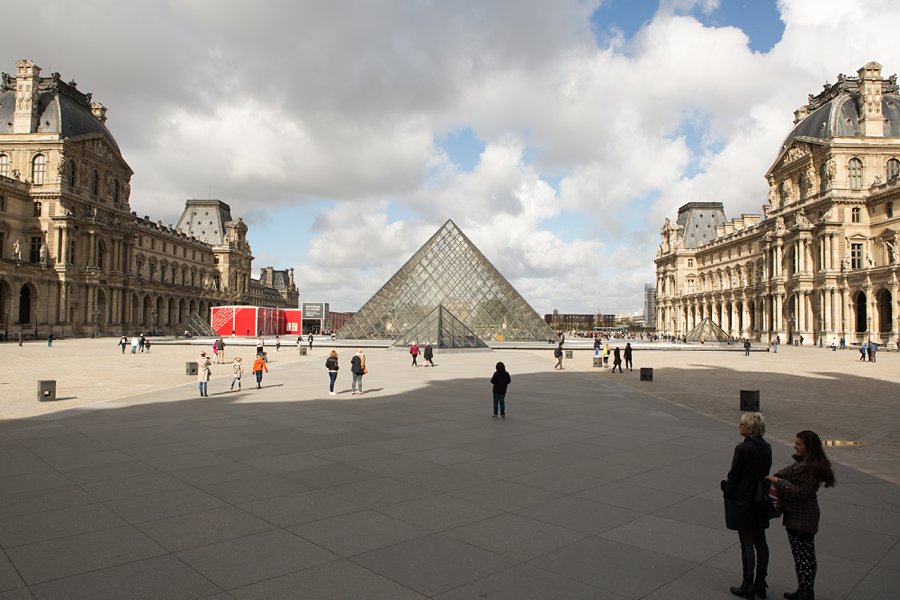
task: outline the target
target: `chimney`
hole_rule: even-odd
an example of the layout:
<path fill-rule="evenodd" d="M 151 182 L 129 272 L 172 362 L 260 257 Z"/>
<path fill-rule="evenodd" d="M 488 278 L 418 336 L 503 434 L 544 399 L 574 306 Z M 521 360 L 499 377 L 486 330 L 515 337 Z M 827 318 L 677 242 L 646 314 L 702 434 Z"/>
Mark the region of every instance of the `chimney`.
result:
<path fill-rule="evenodd" d="M 859 123 L 862 134 L 867 137 L 883 137 L 885 120 L 882 110 L 882 90 L 881 65 L 876 62 L 869 62 L 858 70 L 860 95 L 859 103 L 860 113 Z"/>
<path fill-rule="evenodd" d="M 295 287 L 294 270 L 294 268 L 289 268 L 289 275 L 290 285 L 292 288 Z"/>
<path fill-rule="evenodd" d="M 809 105 L 804 103 L 801 107 L 794 111 L 794 124 L 796 125 L 807 117 L 809 113 Z"/>
<path fill-rule="evenodd" d="M 107 119 L 106 114 L 107 109 L 102 103 L 98 102 L 92 102 L 90 106 L 91 106 L 91 111 L 93 115 L 96 119 L 102 123 L 105 123 Z"/>
<path fill-rule="evenodd" d="M 36 133 L 38 123 L 37 106 L 37 90 L 41 69 L 30 60 L 24 59 L 16 62 L 16 101 L 14 117 L 13 133 Z"/>

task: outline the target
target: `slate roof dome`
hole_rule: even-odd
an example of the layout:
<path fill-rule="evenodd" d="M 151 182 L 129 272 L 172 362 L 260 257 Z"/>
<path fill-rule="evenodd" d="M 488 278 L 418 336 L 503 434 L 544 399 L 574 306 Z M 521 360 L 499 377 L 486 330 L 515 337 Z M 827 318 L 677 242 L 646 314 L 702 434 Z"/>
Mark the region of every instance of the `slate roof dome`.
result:
<path fill-rule="evenodd" d="M 92 94 L 79 91 L 74 82 L 64 83 L 57 72 L 50 77 L 37 77 L 35 94 L 36 106 L 36 126 L 32 133 L 42 133 L 57 134 L 62 138 L 74 138 L 91 135 L 102 135 L 118 152 L 119 148 L 113 136 L 105 124 L 105 108 L 102 104 L 92 101 Z M 0 134 L 14 134 L 14 114 L 16 110 L 16 77 L 3 73 L 0 82 Z"/>
<path fill-rule="evenodd" d="M 872 81 L 871 73 L 878 77 L 877 83 L 880 88 L 880 103 L 881 115 L 884 119 L 883 137 L 900 137 L 900 98 L 895 75 L 887 79 L 880 79 L 881 64 L 869 63 L 859 70 L 859 77 L 839 75 L 838 82 L 832 85 L 826 84 L 823 92 L 816 96 L 810 95 L 808 103 L 795 112 L 795 127 L 784 140 L 782 149 L 787 148 L 793 140 L 798 138 L 815 139 L 826 141 L 838 137 L 862 137 L 867 135 L 861 126 L 862 119 L 861 110 L 865 102 L 863 84 L 867 80 Z"/>

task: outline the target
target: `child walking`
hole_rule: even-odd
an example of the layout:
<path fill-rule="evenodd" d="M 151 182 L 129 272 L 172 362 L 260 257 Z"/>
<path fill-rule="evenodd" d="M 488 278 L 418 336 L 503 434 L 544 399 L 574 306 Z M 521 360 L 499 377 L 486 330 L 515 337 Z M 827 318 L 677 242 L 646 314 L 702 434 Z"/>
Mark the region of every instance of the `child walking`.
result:
<path fill-rule="evenodd" d="M 268 372 L 268 369 L 265 361 L 262 356 L 261 351 L 257 356 L 253 363 L 252 370 L 256 377 L 257 387 L 258 389 L 261 388 L 261 382 L 263 378 L 263 371 Z"/>
<path fill-rule="evenodd" d="M 241 379 L 243 372 L 242 360 L 240 357 L 236 357 L 233 362 L 232 366 L 233 374 L 233 379 L 231 384 L 231 388 L 233 391 L 236 383 L 238 391 L 242 390 L 241 389 Z"/>

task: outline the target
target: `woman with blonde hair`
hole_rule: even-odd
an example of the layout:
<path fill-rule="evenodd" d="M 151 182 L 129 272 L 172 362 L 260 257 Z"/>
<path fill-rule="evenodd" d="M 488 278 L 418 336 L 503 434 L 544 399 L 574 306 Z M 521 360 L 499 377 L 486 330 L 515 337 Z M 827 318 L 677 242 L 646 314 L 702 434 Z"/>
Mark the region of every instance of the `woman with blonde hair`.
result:
<path fill-rule="evenodd" d="M 751 600 L 756 596 L 766 598 L 766 582 L 769 554 L 765 531 L 769 525 L 768 515 L 762 512 L 756 502 L 758 490 L 766 485 L 765 480 L 771 467 L 772 459 L 771 446 L 764 440 L 765 420 L 761 413 L 743 413 L 739 423 L 739 434 L 745 439 L 735 447 L 731 467 L 725 480 L 721 482 L 725 505 L 726 528 L 738 531 L 741 549 L 743 579 L 741 585 L 730 588 L 731 594 Z"/>
<path fill-rule="evenodd" d="M 363 394 L 363 383 L 362 385 L 363 376 L 367 373 L 367 369 L 365 365 L 365 357 L 362 348 L 357 348 L 355 355 L 351 360 L 351 366 L 352 380 L 351 387 L 352 395 L 356 395 Z"/>
<path fill-rule="evenodd" d="M 336 351 L 332 350 L 325 363 L 326 368 L 328 371 L 330 383 L 329 384 L 329 395 L 336 395 L 334 388 L 339 368 L 338 359 L 338 355 Z"/>

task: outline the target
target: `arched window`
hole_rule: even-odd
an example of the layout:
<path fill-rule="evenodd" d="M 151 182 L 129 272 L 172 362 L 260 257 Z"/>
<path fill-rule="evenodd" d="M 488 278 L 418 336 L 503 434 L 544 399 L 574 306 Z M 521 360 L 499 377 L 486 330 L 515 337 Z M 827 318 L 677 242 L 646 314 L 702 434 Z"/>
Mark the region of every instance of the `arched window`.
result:
<path fill-rule="evenodd" d="M 819 168 L 819 172 L 820 192 L 824 193 L 827 189 L 828 182 L 827 167 L 827 163 L 823 162 Z"/>
<path fill-rule="evenodd" d="M 862 189 L 863 185 L 863 162 L 857 158 L 853 158 L 848 162 L 849 179 L 850 189 Z"/>
<path fill-rule="evenodd" d="M 111 190 L 112 201 L 117 204 L 119 201 L 119 184 L 117 179 L 114 179 L 112 183 Z"/>
<path fill-rule="evenodd" d="M 35 184 L 44 184 L 46 180 L 47 164 L 47 158 L 42 154 L 38 154 L 33 158 L 32 165 L 32 182 Z"/>
<path fill-rule="evenodd" d="M 893 205 L 893 201 L 887 201 L 885 205 L 885 214 L 887 218 L 893 218 L 894 214 Z"/>
<path fill-rule="evenodd" d="M 92 170 L 90 178 L 90 191 L 91 195 L 96 196 L 98 195 L 99 187 L 99 175 L 97 170 Z"/>
<path fill-rule="evenodd" d="M 892 158 L 887 161 L 886 170 L 887 181 L 894 180 L 900 178 L 900 159 Z"/>
<path fill-rule="evenodd" d="M 67 184 L 70 188 L 74 188 L 76 184 L 76 166 L 74 160 L 69 160 L 66 164 L 65 175 Z"/>
<path fill-rule="evenodd" d="M 5 154 L 0 154 L 0 176 L 10 177 L 10 157 Z"/>

